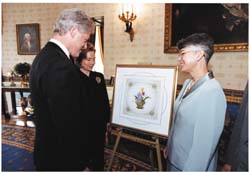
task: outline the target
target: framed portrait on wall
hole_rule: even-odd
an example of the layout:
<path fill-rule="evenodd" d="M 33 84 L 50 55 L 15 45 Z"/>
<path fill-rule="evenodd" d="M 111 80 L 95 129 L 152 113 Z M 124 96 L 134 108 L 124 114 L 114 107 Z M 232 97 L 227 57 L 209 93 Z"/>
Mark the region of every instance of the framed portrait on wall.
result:
<path fill-rule="evenodd" d="M 130 128 L 133 129 L 166 137 L 167 138 L 170 126 L 172 117 L 173 104 L 176 92 L 177 78 L 177 66 L 149 65 L 116 65 L 116 71 L 115 82 L 113 96 L 113 107 L 112 118 L 111 122 L 112 124 Z"/>
<path fill-rule="evenodd" d="M 35 23 L 31 23 L 33 24 L 17 24 L 16 27 L 17 45 L 18 54 L 23 55 L 36 55 L 40 50 L 40 37 L 39 28 L 39 24 Z"/>
<path fill-rule="evenodd" d="M 236 51 L 248 51 L 248 4 L 246 3 L 222 4 L 224 3 L 212 4 L 195 4 L 191 3 L 187 4 L 177 3 L 179 4 L 165 4 L 165 25 L 164 48 L 164 53 L 172 53 L 177 52 L 176 44 L 179 40 L 188 36 L 194 33 L 199 33 L 203 32 L 209 34 L 214 40 L 214 47 L 215 51 L 219 52 Z"/>

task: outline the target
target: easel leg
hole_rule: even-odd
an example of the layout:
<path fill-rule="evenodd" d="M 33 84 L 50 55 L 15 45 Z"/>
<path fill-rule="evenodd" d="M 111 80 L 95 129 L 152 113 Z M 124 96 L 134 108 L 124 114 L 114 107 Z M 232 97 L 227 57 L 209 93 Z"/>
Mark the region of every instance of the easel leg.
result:
<path fill-rule="evenodd" d="M 149 154 L 150 162 L 152 167 L 152 171 L 154 171 L 154 164 L 153 151 L 152 149 L 149 150 Z"/>
<path fill-rule="evenodd" d="M 114 157 L 117 150 L 118 145 L 121 137 L 122 131 L 123 130 L 120 130 L 118 135 L 116 141 L 114 148 L 112 152 L 111 158 L 107 171 L 110 171 Z"/>
<path fill-rule="evenodd" d="M 160 147 L 159 138 L 157 138 L 156 141 L 156 150 L 157 154 L 158 166 L 158 170 L 161 171 L 162 171 L 162 165 L 161 156 Z"/>

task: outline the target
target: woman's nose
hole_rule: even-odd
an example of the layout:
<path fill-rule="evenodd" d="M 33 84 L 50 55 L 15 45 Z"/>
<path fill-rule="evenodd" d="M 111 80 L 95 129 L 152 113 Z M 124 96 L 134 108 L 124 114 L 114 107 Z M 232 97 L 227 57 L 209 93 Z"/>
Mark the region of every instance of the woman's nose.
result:
<path fill-rule="evenodd" d="M 178 56 L 177 61 L 180 62 L 182 58 L 181 56 Z"/>

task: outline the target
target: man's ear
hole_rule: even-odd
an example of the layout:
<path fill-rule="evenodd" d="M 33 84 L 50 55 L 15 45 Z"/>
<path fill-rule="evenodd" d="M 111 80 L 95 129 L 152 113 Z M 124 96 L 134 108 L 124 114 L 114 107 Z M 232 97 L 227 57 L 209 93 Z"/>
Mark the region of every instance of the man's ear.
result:
<path fill-rule="evenodd" d="M 72 38 L 74 38 L 76 35 L 78 31 L 77 27 L 75 26 L 74 26 L 69 30 L 71 31 L 69 31 Z"/>

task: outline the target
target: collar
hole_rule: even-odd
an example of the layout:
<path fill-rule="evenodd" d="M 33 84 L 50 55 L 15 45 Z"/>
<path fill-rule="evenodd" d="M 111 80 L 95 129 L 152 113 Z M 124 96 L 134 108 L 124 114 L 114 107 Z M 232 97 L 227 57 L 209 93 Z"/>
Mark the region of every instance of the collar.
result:
<path fill-rule="evenodd" d="M 59 41 L 53 38 L 52 38 L 48 41 L 51 42 L 52 42 L 59 46 L 67 56 L 70 60 L 70 54 L 68 50 L 64 45 L 65 44 L 63 44 Z"/>
<path fill-rule="evenodd" d="M 204 83 L 209 80 L 214 78 L 213 72 L 211 71 L 209 71 L 209 72 L 199 79 L 191 88 L 191 89 L 185 91 L 185 93 L 183 97 L 184 98 L 188 96 L 188 95 L 199 87 Z M 188 85 L 187 83 L 187 86 L 191 84 L 192 80 L 191 79 Z M 186 88 L 187 90 L 187 87 Z"/>

